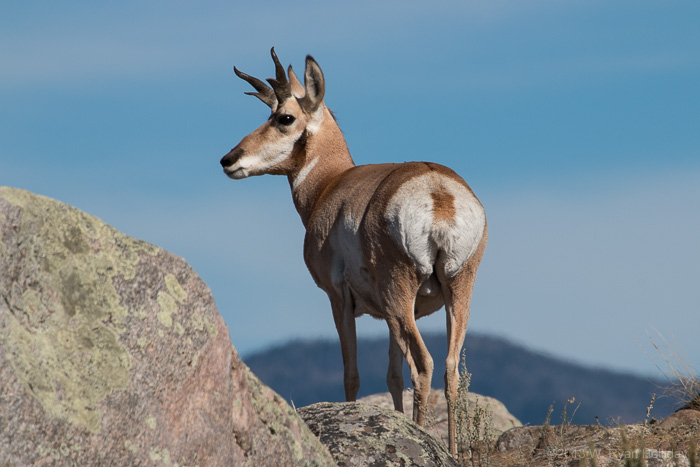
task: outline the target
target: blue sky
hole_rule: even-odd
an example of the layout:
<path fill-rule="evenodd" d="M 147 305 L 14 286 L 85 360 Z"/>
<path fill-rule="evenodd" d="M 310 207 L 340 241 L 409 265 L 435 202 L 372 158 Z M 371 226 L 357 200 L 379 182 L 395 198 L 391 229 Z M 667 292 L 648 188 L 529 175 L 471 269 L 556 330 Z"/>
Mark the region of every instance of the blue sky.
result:
<path fill-rule="evenodd" d="M 700 260 L 700 4 L 696 1 L 400 1 L 358 1 L 341 4 L 328 2 L 3 2 L 0 8 L 0 184 L 23 188 L 75 205 L 122 230 L 185 257 L 210 286 L 236 346 L 244 354 L 289 339 L 336 335 L 328 303 L 306 271 L 302 258 L 303 229 L 294 209 L 285 178 L 268 176 L 233 182 L 222 174 L 218 159 L 265 120 L 269 109 L 244 93 L 250 87 L 233 74 L 232 65 L 261 79 L 274 75 L 268 49 L 274 45 L 282 61 L 302 70 L 305 54 L 312 54 L 326 73 L 326 104 L 335 111 L 357 164 L 429 159 L 452 167 L 468 181 L 486 208 L 491 238 L 475 289 L 470 330 L 502 335 L 533 348 L 584 363 L 656 374 L 657 370 L 642 348 L 650 349 L 647 331 L 678 340 L 694 365 L 699 366 Z M 360 335 L 388 335 L 384 324 L 364 316 L 357 324 Z M 424 329 L 443 330 L 443 312 L 418 323 Z"/>

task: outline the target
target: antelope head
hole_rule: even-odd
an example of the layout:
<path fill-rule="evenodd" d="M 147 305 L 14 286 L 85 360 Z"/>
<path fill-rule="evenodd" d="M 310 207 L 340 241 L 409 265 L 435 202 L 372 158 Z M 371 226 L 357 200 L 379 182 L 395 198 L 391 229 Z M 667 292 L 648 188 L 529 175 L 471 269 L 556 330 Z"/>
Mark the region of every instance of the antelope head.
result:
<path fill-rule="evenodd" d="M 287 74 L 272 47 L 271 55 L 275 65 L 276 77 L 267 79 L 269 86 L 262 81 L 246 74 L 233 67 L 236 75 L 251 84 L 257 91 L 245 93 L 255 96 L 271 108 L 271 115 L 264 124 L 247 136 L 220 161 L 224 171 L 230 178 L 237 179 L 266 174 L 288 174 L 295 169 L 294 153 L 296 149 L 304 144 L 308 135 L 317 132 L 324 118 L 325 106 L 323 101 L 325 90 L 324 78 L 320 67 L 311 56 L 306 56 L 305 87 L 300 82 L 290 65 Z"/>

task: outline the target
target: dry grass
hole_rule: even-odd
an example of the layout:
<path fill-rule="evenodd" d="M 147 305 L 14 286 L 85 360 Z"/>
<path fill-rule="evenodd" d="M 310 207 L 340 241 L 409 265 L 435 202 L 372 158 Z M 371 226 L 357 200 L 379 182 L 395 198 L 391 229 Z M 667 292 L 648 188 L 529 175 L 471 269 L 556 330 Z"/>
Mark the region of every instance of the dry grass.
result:
<path fill-rule="evenodd" d="M 481 466 L 486 467 L 490 466 L 490 457 L 495 441 L 492 417 L 487 407 L 480 405 L 477 399 L 472 408 L 468 401 L 468 395 L 471 376 L 466 367 L 466 353 L 464 348 L 461 355 L 457 406 L 455 411 L 458 453 L 456 457 L 460 466 Z"/>
<path fill-rule="evenodd" d="M 656 398 L 655 394 L 646 408 L 644 422 L 638 424 L 606 427 L 599 424 L 586 426 L 572 425 L 571 421 L 576 410 L 573 398 L 565 403 L 561 415 L 561 425 L 551 425 L 553 405 L 549 409 L 543 426 L 519 428 L 520 434 L 516 435 L 522 444 L 504 449 L 502 445 L 487 457 L 490 466 L 528 465 L 533 466 L 616 466 L 635 467 L 658 466 L 700 466 L 697 442 L 700 437 L 700 417 L 687 410 L 676 414 L 661 422 L 651 418 Z M 666 396 L 673 397 L 681 408 L 700 411 L 700 377 L 679 344 L 674 340 L 670 341 L 657 332 L 658 337 L 650 338 L 651 345 L 662 363 L 656 365 L 667 380 Z M 570 408 L 574 409 L 570 416 Z"/>
<path fill-rule="evenodd" d="M 654 363 L 669 383 L 664 389 L 665 395 L 677 400 L 682 408 L 700 410 L 700 376 L 689 360 L 682 348 L 673 337 L 671 342 L 655 329 L 656 338 L 649 336 L 650 343 L 662 361 L 661 365 Z"/>
<path fill-rule="evenodd" d="M 551 425 L 554 405 L 550 406 L 544 425 L 518 428 L 514 436 L 519 440 L 515 446 L 505 447 L 491 440 L 486 441 L 480 434 L 489 415 L 465 404 L 458 407 L 459 414 L 458 423 L 459 463 L 464 466 L 507 466 L 518 465 L 541 466 L 593 466 L 597 467 L 622 466 L 628 467 L 649 466 L 700 466 L 700 456 L 697 443 L 700 438 L 700 418 L 689 411 L 678 413 L 659 423 L 651 417 L 657 397 L 653 395 L 645 413 L 644 422 L 632 425 L 604 426 L 599 424 L 583 426 L 573 425 L 571 421 L 578 408 L 573 398 L 565 403 L 561 413 L 561 425 Z M 682 408 L 700 411 L 700 377 L 679 344 L 674 339 L 670 341 L 657 332 L 657 337 L 650 337 L 651 344 L 662 363 L 656 365 L 669 383 L 664 395 L 674 398 Z M 460 399 L 466 401 L 471 375 L 466 371 L 463 354 L 460 375 Z"/>

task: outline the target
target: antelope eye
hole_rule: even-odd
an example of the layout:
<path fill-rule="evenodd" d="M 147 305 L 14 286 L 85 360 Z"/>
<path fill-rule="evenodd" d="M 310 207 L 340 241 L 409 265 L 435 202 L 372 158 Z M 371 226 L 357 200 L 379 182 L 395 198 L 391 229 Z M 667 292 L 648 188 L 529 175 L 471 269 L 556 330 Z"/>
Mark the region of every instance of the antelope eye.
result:
<path fill-rule="evenodd" d="M 284 114 L 277 117 L 277 123 L 282 125 L 287 126 L 291 125 L 295 120 L 295 117 L 291 115 L 285 114 Z"/>

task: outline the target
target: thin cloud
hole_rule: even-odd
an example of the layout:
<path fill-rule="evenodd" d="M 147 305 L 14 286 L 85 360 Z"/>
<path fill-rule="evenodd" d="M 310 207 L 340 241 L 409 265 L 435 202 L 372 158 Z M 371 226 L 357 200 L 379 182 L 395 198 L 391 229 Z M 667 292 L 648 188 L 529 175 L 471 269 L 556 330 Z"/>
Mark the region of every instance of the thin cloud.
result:
<path fill-rule="evenodd" d="M 507 21 L 528 21 L 543 10 L 565 10 L 558 1 L 543 0 L 526 3 L 501 1 L 491 2 L 390 2 L 378 3 L 368 0 L 349 4 L 311 2 L 302 7 L 283 2 L 266 6 L 264 13 L 257 5 L 220 3 L 212 7 L 184 4 L 171 9 L 171 4 L 120 3 L 119 8 L 106 4 L 86 5 L 62 3 L 60 8 L 37 10 L 21 3 L 5 10 L 5 24 L 0 33 L 0 60 L 3 64 L 0 86 L 7 88 L 26 88 L 33 85 L 62 85 L 94 79 L 120 79 L 153 78 L 168 73 L 193 73 L 203 69 L 218 69 L 222 63 L 234 57 L 255 63 L 265 59 L 263 52 L 275 44 L 300 55 L 314 51 L 332 56 L 345 52 L 377 53 L 383 56 L 386 49 L 392 48 L 401 56 L 421 45 L 423 36 L 439 36 L 441 28 L 459 30 L 508 27 Z M 313 24 L 313 39 L 305 32 Z"/>
<path fill-rule="evenodd" d="M 626 76 L 633 76 L 694 70 L 698 69 L 698 58 L 696 54 L 676 52 L 670 54 L 664 53 L 645 54 L 641 53 L 633 55 L 625 54 L 590 57 L 563 57 L 559 59 L 553 58 L 527 63 L 517 62 L 491 65 L 486 67 L 473 67 L 457 76 L 442 78 L 454 87 L 459 86 L 474 90 L 483 91 L 516 90 L 537 87 L 557 87 L 579 83 L 603 82 L 622 79 Z"/>

